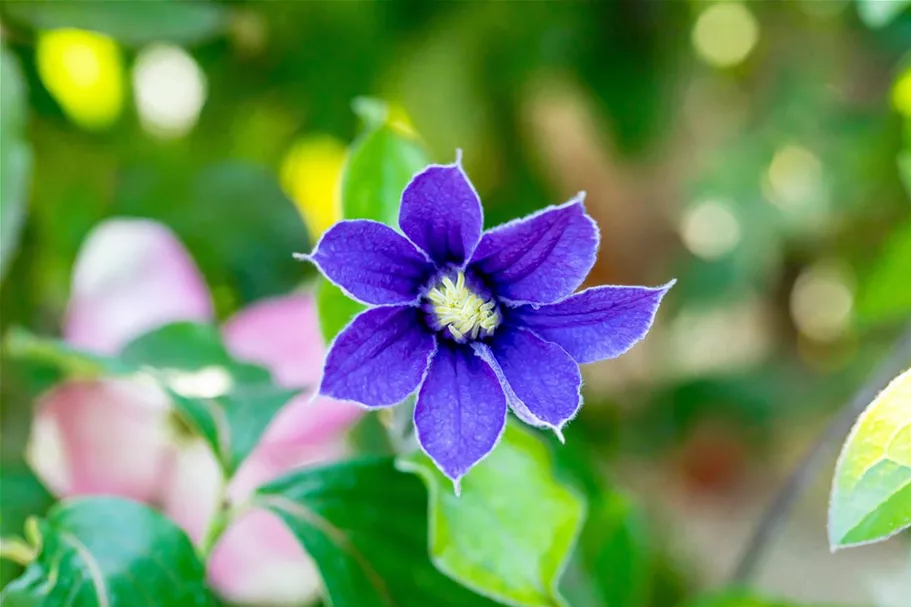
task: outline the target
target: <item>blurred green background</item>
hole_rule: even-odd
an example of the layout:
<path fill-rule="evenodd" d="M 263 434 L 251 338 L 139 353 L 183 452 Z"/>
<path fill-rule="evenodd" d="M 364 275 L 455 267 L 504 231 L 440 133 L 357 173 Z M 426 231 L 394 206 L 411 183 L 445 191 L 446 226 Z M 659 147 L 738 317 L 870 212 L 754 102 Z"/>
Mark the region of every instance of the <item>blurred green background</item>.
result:
<path fill-rule="evenodd" d="M 208 280 L 220 318 L 259 298 L 288 292 L 314 280 L 313 269 L 293 261 L 338 215 L 336 186 L 348 145 L 361 128 L 351 103 L 363 94 L 385 99 L 399 128 L 417 134 L 438 162 L 451 162 L 459 147 L 492 226 L 587 190 L 587 207 L 601 228 L 603 246 L 589 284 L 659 284 L 678 278 L 649 337 L 625 358 L 585 369 L 587 406 L 567 432 L 566 459 L 594 460 L 595 477 L 609 479 L 641 505 L 651 564 L 647 593 L 656 607 L 726 578 L 760 512 L 781 478 L 884 353 L 911 311 L 911 14 L 901 1 L 787 0 L 771 2 L 621 0 L 609 2 L 409 2 L 5 2 L 0 5 L 2 36 L 2 274 L 0 331 L 21 325 L 39 334 L 59 335 L 75 256 L 90 229 L 108 216 L 140 216 L 164 222 L 185 243 Z M 798 600 L 908 607 L 911 573 L 906 540 L 829 556 L 825 541 L 825 504 L 832 467 L 827 464 L 763 562 L 757 584 L 764 591 Z M 20 461 L 34 397 L 54 379 L 47 370 L 2 359 L 2 458 L 8 470 Z M 568 590 L 573 606 L 602 604 Z"/>

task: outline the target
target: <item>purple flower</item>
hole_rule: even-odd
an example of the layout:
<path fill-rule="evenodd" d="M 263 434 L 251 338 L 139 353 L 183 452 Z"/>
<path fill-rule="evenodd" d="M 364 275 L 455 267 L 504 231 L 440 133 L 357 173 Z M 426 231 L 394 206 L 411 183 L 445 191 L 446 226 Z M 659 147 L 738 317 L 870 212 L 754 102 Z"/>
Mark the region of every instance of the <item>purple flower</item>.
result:
<path fill-rule="evenodd" d="M 453 165 L 431 165 L 413 178 L 403 193 L 398 223 L 404 235 L 383 224 L 367 220 L 342 221 L 327 230 L 311 255 L 297 257 L 312 260 L 326 277 L 352 297 L 373 307 L 360 314 L 337 336 L 327 355 L 320 394 L 376 408 L 395 405 L 418 390 L 414 419 L 419 444 L 458 488 L 459 479 L 494 448 L 505 426 L 508 405 L 526 424 L 553 429 L 562 440 L 561 430 L 581 406 L 579 365 L 622 355 L 647 333 L 662 298 L 673 282 L 658 288 L 614 286 L 595 287 L 573 295 L 594 264 L 599 241 L 598 227 L 585 212 L 582 193 L 567 203 L 482 233 L 483 213 L 478 195 L 462 169 L 459 156 Z"/>

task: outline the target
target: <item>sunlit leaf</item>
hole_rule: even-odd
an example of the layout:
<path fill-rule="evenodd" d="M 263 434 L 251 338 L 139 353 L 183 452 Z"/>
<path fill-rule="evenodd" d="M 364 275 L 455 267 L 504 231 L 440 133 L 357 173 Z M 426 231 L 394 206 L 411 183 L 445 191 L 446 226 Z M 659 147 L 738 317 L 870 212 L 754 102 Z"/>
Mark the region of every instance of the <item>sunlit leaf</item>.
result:
<path fill-rule="evenodd" d="M 268 371 L 258 366 L 236 361 L 225 350 L 217 331 L 214 327 L 189 323 L 174 323 L 140 337 L 125 347 L 120 357 L 104 357 L 80 351 L 55 340 L 38 338 L 21 331 L 14 331 L 7 340 L 8 351 L 11 356 L 54 364 L 71 377 L 86 379 L 100 377 L 135 377 L 139 380 L 155 382 L 168 393 L 177 412 L 212 448 L 227 475 L 233 473 L 256 445 L 274 416 L 298 391 L 275 386 Z"/>
<path fill-rule="evenodd" d="M 8 265 L 17 245 L 19 232 L 25 215 L 32 161 L 31 149 L 26 139 L 25 128 L 27 113 L 25 84 L 21 70 L 15 57 L 4 47 L 0 45 L 0 279 Z"/>
<path fill-rule="evenodd" d="M 875 28 L 880 28 L 886 26 L 899 16 L 911 4 L 911 0 L 858 0 L 858 12 L 861 19 L 868 27 Z"/>
<path fill-rule="evenodd" d="M 495 607 L 496 603 L 472 593 L 435 569 L 427 555 L 427 494 L 418 479 L 395 470 L 391 458 L 376 458 L 344 463 L 322 468 L 302 470 L 270 482 L 255 493 L 252 504 L 269 510 L 281 518 L 315 561 L 324 581 L 327 602 L 335 607 Z"/>
<path fill-rule="evenodd" d="M 0 602 L 9 607 L 36 605 L 47 607 L 101 607 L 109 605 L 148 605 L 154 597 L 154 604 L 163 607 L 207 607 L 214 604 L 205 583 L 205 569 L 189 539 L 175 524 L 147 506 L 115 497 L 75 498 L 54 507 L 45 519 L 36 520 L 37 537 L 31 538 L 40 549 L 37 557 L 20 577 L 9 584 L 0 595 Z"/>
<path fill-rule="evenodd" d="M 430 553 L 437 567 L 470 588 L 510 605 L 553 606 L 566 604 L 556 588 L 582 523 L 585 507 L 582 499 L 557 481 L 553 471 L 554 463 L 545 445 L 527 431 L 510 426 L 494 451 L 461 480 L 461 496 L 454 495 L 451 481 L 442 475 L 422 452 L 399 460 L 400 468 L 419 474 L 427 485 L 430 493 L 431 533 Z"/>
<path fill-rule="evenodd" d="M 844 446 L 836 468 L 829 514 L 829 538 L 831 547 L 835 549 L 883 540 L 911 525 L 911 371 L 907 371 L 891 382 L 868 407 L 857 421 Z"/>
<path fill-rule="evenodd" d="M 159 0 L 146 0 L 142 2 L 113 2 L 106 0 L 81 0 L 77 2 L 62 2 L 54 0 L 33 0 L 29 2 L 13 2 L 6 5 L 6 12 L 14 21 L 28 25 L 36 29 L 76 28 L 94 31 L 108 35 L 123 43 L 137 46 L 158 41 L 168 41 L 185 44 L 200 42 L 215 36 L 222 32 L 228 24 L 228 11 L 225 6 L 201 0 L 187 1 Z"/>

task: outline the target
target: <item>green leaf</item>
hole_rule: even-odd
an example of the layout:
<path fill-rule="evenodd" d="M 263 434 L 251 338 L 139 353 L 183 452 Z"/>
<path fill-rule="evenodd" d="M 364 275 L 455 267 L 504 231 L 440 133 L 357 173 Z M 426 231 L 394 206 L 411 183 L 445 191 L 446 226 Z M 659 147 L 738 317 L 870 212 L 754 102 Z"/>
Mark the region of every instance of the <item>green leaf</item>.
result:
<path fill-rule="evenodd" d="M 565 604 L 557 588 L 560 577 L 574 545 L 583 520 L 585 507 L 582 499 L 557 481 L 553 472 L 554 463 L 546 446 L 530 433 L 510 425 L 495 450 L 462 479 L 460 497 L 453 493 L 451 483 L 422 452 L 399 459 L 401 469 L 416 473 L 426 482 L 430 493 L 431 539 L 430 548 L 434 563 L 441 570 L 470 588 L 510 605 L 537 606 L 556 606 Z"/>
<path fill-rule="evenodd" d="M 864 24 L 871 28 L 880 28 L 886 26 L 894 20 L 911 4 L 911 0 L 858 0 L 858 12 L 860 17 Z"/>
<path fill-rule="evenodd" d="M 338 333 L 349 324 L 354 317 L 366 308 L 364 305 L 346 296 L 339 287 L 322 278 L 319 283 L 316 295 L 317 308 L 319 312 L 319 321 L 321 333 L 326 343 L 331 343 Z"/>
<path fill-rule="evenodd" d="M 371 458 L 322 468 L 301 470 L 268 483 L 255 493 L 251 504 L 269 510 L 281 518 L 315 561 L 324 581 L 327 603 L 339 607 L 495 607 L 495 603 L 464 588 L 435 569 L 427 555 L 427 494 L 418 479 L 396 470 L 391 458 Z"/>
<path fill-rule="evenodd" d="M 0 46 L 0 279 L 8 265 L 18 243 L 18 235 L 25 216 L 32 161 L 32 153 L 26 138 L 25 128 L 27 115 L 26 93 L 23 75 L 16 59 L 5 47 Z"/>
<path fill-rule="evenodd" d="M 858 301 L 858 317 L 868 323 L 876 323 L 903 320 L 911 311 L 911 291 L 908 287 L 908 270 L 911 266 L 911 220 L 898 227 L 890 234 L 860 290 Z"/>
<path fill-rule="evenodd" d="M 414 175 L 429 164 L 426 153 L 418 142 L 403 134 L 390 124 L 384 124 L 368 132 L 354 144 L 342 176 L 342 203 L 343 217 L 347 219 L 362 218 L 376 220 L 393 227 L 397 226 L 399 209 L 402 192 Z"/>
<path fill-rule="evenodd" d="M 26 521 L 31 516 L 43 516 L 54 502 L 54 498 L 23 462 L 12 466 L 4 464 L 0 470 L 0 537 L 7 538 L 21 534 Z M 16 567 L 12 562 L 0 561 L 0 588 L 17 574 Z"/>
<path fill-rule="evenodd" d="M 188 538 L 175 524 L 149 507 L 120 498 L 108 497 L 75 498 L 53 508 L 45 520 L 37 520 L 35 543 L 41 548 L 35 561 L 0 593 L 0 601 L 5 606 L 40 605 L 44 607 L 102 607 L 110 605 L 154 605 L 162 607 L 206 607 L 214 604 L 205 583 L 205 569 Z"/>
<path fill-rule="evenodd" d="M 911 525 L 911 369 L 896 378 L 877 397 L 861 415 L 846 441 L 836 467 L 829 516 L 829 539 L 832 550 L 886 539 Z"/>
<path fill-rule="evenodd" d="M 167 0 L 147 0 L 135 3 L 113 2 L 105 0 L 81 0 L 77 3 L 52 0 L 33 0 L 29 2 L 7 3 L 5 7 L 7 15 L 14 20 L 36 29 L 73 28 L 91 30 L 108 35 L 127 45 L 139 46 L 153 42 L 167 41 L 182 44 L 193 44 L 212 38 L 225 30 L 228 24 L 228 10 L 223 6 L 205 1 Z"/>
<path fill-rule="evenodd" d="M 72 377 L 89 378 L 112 376 L 141 376 L 153 380 L 170 395 L 176 411 L 193 430 L 205 439 L 216 455 L 226 474 L 230 476 L 253 449 L 276 414 L 298 391 L 275 386 L 268 371 L 262 367 L 233 360 L 224 347 L 217 329 L 211 326 L 176 322 L 138 338 L 124 348 L 119 358 L 103 357 L 77 350 L 55 340 L 38 338 L 21 331 L 13 332 L 8 342 L 8 350 L 12 356 L 52 363 Z"/>
<path fill-rule="evenodd" d="M 403 190 L 414 175 L 430 163 L 422 146 L 412 138 L 386 122 L 386 107 L 377 100 L 362 98 L 356 101 L 355 108 L 365 122 L 367 130 L 352 146 L 343 172 L 341 187 L 343 219 L 373 219 L 397 229 L 400 201 Z M 363 305 L 350 299 L 336 286 L 323 282 L 319 287 L 317 298 L 321 330 L 324 338 L 328 343 L 363 309 Z"/>
<path fill-rule="evenodd" d="M 579 544 L 573 565 L 580 573 L 574 585 L 564 584 L 564 591 L 573 607 L 593 606 L 622 607 L 639 607 L 648 604 L 653 575 L 653 564 L 644 514 L 630 499 L 618 493 L 606 493 L 590 500 L 589 513 L 579 539 Z"/>

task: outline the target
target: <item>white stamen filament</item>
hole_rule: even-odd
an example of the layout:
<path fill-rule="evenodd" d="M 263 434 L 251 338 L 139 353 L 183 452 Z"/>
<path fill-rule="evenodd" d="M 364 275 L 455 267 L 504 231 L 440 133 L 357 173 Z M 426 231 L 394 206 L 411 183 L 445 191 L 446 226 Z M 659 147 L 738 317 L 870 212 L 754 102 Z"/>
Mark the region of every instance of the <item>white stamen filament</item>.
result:
<path fill-rule="evenodd" d="M 477 339 L 482 333 L 485 337 L 491 335 L 500 323 L 500 316 L 494 301 L 482 298 L 467 287 L 464 273 L 459 271 L 454 283 L 450 277 L 444 277 L 439 285 L 429 291 L 427 297 L 432 304 L 435 316 L 442 328 L 447 328 L 456 340 Z"/>

